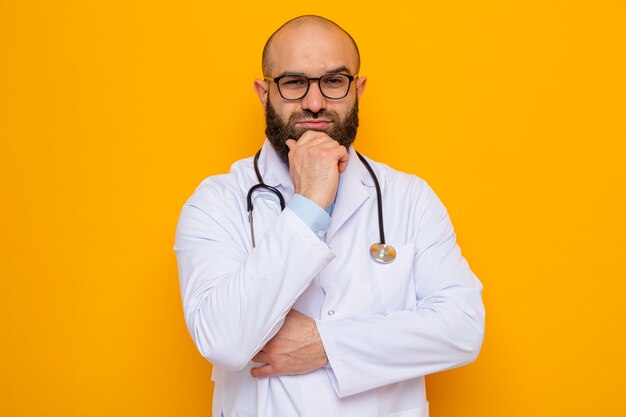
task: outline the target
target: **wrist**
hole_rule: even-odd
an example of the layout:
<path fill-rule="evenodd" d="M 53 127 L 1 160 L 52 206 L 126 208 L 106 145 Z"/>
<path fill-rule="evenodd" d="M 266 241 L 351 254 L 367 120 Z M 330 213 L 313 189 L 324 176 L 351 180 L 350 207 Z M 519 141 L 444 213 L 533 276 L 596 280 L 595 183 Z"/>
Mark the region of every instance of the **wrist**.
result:
<path fill-rule="evenodd" d="M 331 203 L 332 199 L 325 195 L 318 193 L 312 192 L 305 190 L 296 190 L 296 193 L 299 194 L 315 203 L 323 209 L 326 210 Z"/>

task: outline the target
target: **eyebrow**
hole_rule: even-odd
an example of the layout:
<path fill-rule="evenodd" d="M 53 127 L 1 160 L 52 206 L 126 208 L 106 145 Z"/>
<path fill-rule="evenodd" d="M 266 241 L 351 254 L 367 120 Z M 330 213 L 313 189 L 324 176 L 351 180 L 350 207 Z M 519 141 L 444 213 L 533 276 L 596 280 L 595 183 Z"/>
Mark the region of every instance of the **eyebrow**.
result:
<path fill-rule="evenodd" d="M 323 74 L 321 75 L 331 74 L 342 73 L 346 73 L 351 74 L 350 70 L 345 66 L 340 66 L 327 71 Z M 281 74 L 281 76 L 288 75 L 302 75 L 307 76 L 304 73 L 295 71 L 286 71 Z"/>

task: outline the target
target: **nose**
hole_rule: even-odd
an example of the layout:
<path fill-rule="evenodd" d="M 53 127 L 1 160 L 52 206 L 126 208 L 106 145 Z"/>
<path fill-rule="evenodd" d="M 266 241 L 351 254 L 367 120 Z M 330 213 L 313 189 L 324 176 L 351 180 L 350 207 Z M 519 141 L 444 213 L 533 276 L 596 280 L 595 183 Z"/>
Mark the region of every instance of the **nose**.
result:
<path fill-rule="evenodd" d="M 311 81 L 311 84 L 307 93 L 303 99 L 302 97 L 301 105 L 304 110 L 309 110 L 314 113 L 318 113 L 320 110 L 325 109 L 327 104 L 326 99 L 321 93 L 319 85 L 319 80 L 314 80 L 316 81 Z"/>

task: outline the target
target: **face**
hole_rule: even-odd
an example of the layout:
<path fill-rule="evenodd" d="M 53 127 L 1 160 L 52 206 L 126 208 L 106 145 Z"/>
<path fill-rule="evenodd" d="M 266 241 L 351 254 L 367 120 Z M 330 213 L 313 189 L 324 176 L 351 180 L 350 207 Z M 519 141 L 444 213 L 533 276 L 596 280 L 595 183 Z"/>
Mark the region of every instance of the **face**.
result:
<path fill-rule="evenodd" d="M 273 146 L 283 160 L 287 162 L 288 147 L 284 144 L 286 139 L 299 139 L 302 134 L 308 130 L 316 130 L 323 131 L 341 144 L 347 147 L 354 141 L 358 125 L 358 101 L 364 89 L 366 80 L 363 76 L 353 80 L 347 96 L 338 100 L 327 99 L 322 95 L 317 82 L 312 82 L 306 96 L 299 100 L 286 100 L 281 97 L 274 82 L 262 80 L 255 80 L 255 89 L 265 109 L 267 127 L 265 132 Z M 354 75 L 358 69 L 355 50 L 349 38 L 339 29 L 313 24 L 284 28 L 276 34 L 270 47 L 268 60 L 271 73 L 266 75 L 276 77 L 286 74 L 301 74 L 311 77 L 319 77 L 326 74 L 339 72 Z"/>

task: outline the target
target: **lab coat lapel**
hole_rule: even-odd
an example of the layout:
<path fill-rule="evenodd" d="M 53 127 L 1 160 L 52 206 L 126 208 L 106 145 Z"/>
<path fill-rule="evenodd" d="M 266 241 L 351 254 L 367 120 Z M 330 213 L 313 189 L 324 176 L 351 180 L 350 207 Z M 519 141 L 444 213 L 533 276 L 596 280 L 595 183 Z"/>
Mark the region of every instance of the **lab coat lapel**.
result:
<path fill-rule="evenodd" d="M 349 161 L 347 169 L 341 174 L 336 198 L 331 218 L 332 222 L 327 232 L 326 241 L 330 242 L 334 235 L 341 227 L 365 201 L 370 197 L 366 187 L 368 173 L 352 147 L 350 147 L 349 154 Z"/>
<path fill-rule="evenodd" d="M 284 195 L 287 203 L 290 200 L 294 192 L 294 187 L 290 175 L 289 168 L 280 158 L 272 146 L 270 142 L 266 139 L 263 145 L 259 159 L 258 166 L 265 184 L 278 188 Z M 256 182 L 256 174 L 253 174 L 255 178 Z"/>

